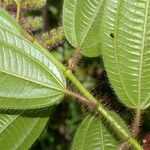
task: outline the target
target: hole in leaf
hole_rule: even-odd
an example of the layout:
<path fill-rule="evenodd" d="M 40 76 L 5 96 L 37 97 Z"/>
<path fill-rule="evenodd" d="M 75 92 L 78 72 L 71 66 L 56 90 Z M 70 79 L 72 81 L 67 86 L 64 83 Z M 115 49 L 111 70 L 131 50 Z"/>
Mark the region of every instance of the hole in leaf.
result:
<path fill-rule="evenodd" d="M 114 34 L 112 32 L 110 35 L 111 38 L 114 38 Z"/>

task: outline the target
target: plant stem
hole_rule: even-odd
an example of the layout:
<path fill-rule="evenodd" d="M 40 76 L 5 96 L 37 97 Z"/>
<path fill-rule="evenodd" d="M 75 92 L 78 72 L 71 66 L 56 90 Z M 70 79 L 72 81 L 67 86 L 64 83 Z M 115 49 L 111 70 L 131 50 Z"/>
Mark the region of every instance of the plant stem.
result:
<path fill-rule="evenodd" d="M 109 114 L 102 104 L 100 104 L 96 98 L 89 92 L 83 87 L 83 86 L 72 73 L 70 70 L 69 70 L 59 62 L 57 61 L 56 60 L 52 55 L 50 55 L 51 57 L 54 61 L 57 66 L 58 67 L 62 70 L 64 74 L 74 85 L 87 99 L 93 103 L 95 104 L 93 105 L 98 105 L 98 110 L 101 114 L 110 124 L 111 125 L 115 128 L 116 128 L 117 132 L 118 130 L 121 136 L 120 137 L 127 140 L 127 142 L 137 149 L 138 150 L 143 150 L 143 148 L 141 146 L 136 140 L 126 133 L 126 131 L 118 124 L 117 123 Z"/>
<path fill-rule="evenodd" d="M 70 59 L 69 60 L 69 68 L 70 70 L 74 70 L 76 66 L 77 65 L 80 58 L 80 48 L 77 48 L 73 54 L 72 58 Z"/>
<path fill-rule="evenodd" d="M 128 143 L 126 142 L 124 142 L 120 144 L 119 145 L 117 150 L 123 150 L 127 149 L 128 145 Z"/>
<path fill-rule="evenodd" d="M 92 102 L 79 94 L 68 90 L 67 89 L 63 92 L 65 92 L 65 94 L 72 96 L 80 100 L 80 101 L 88 106 L 96 107 L 95 103 L 93 102 Z"/>
<path fill-rule="evenodd" d="M 141 110 L 140 109 L 136 109 L 135 112 L 135 116 L 132 126 L 132 132 L 135 138 L 136 137 L 137 137 L 140 131 L 141 115 Z"/>
<path fill-rule="evenodd" d="M 84 88 L 84 87 L 73 74 L 72 71 L 65 66 L 60 62 L 50 53 L 42 46 L 37 42 L 39 41 L 34 40 L 34 44 L 38 46 L 41 50 L 44 53 L 52 60 L 57 67 L 61 69 L 61 70 L 67 79 L 68 78 L 74 85 L 86 98 L 84 98 L 76 94 L 70 93 L 67 94 L 71 95 L 76 96 L 76 97 L 81 99 L 83 101 L 87 103 L 87 102 L 96 106 L 97 110 L 98 111 L 99 111 L 102 116 L 106 119 L 109 124 L 115 128 L 120 134 L 120 138 L 123 139 L 124 139 L 130 144 L 137 150 L 143 150 L 143 149 L 139 143 L 127 133 L 126 132 L 115 120 L 115 119 L 110 116 L 112 115 L 109 115 L 109 111 L 107 111 L 107 108 L 106 108 L 100 103 L 99 102 L 88 90 Z M 66 92 L 65 89 L 64 92 Z"/>
<path fill-rule="evenodd" d="M 20 17 L 21 6 L 21 2 L 20 2 L 16 0 L 14 0 L 16 4 L 17 8 L 16 19 L 18 21 Z"/>
<path fill-rule="evenodd" d="M 127 141 L 123 144 L 123 148 L 127 147 L 127 142 L 132 145 L 132 146 L 138 150 L 143 150 L 143 149 L 139 143 L 127 133 L 126 132 L 121 126 L 120 128 L 120 125 L 109 115 L 108 111 L 103 108 L 104 107 L 99 104 L 98 109 L 101 114 L 102 116 L 103 114 L 103 118 L 104 116 L 106 120 L 109 121 L 110 124 L 115 128 L 116 128 L 117 132 L 118 130 L 120 134 L 121 132 L 122 137 L 121 138 L 126 140 Z M 97 108 L 97 105 L 95 105 L 94 101 L 89 100 L 78 94 L 68 90 L 66 90 L 65 93 L 79 99 L 80 101 L 84 103 L 88 106 L 91 106 Z"/>

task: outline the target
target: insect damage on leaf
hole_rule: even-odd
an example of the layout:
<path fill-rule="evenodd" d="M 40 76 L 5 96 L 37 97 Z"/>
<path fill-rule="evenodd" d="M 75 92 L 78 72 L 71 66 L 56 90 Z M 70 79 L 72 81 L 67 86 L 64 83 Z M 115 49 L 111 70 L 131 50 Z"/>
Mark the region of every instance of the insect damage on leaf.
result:
<path fill-rule="evenodd" d="M 113 32 L 112 34 L 111 32 L 110 37 L 113 38 L 115 37 Z"/>

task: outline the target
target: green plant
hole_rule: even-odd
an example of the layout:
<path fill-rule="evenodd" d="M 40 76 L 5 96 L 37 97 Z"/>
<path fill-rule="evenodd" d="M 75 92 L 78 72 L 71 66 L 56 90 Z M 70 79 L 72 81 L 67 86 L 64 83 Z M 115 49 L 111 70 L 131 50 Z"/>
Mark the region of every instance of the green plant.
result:
<path fill-rule="evenodd" d="M 63 32 L 58 35 L 54 35 L 48 44 L 53 44 L 65 36 L 75 50 L 73 57 L 69 59 L 69 67 L 65 66 L 50 53 L 34 38 L 21 28 L 18 24 L 4 9 L 0 8 L 0 81 L 1 85 L 0 94 L 0 149 L 28 149 L 38 137 L 44 128 L 49 118 L 52 114 L 52 110 L 54 106 L 62 101 L 64 94 L 75 98 L 84 105 L 87 106 L 90 114 L 82 122 L 75 135 L 71 149 L 76 150 L 82 150 L 86 149 L 93 150 L 97 149 L 108 150 L 124 149 L 130 148 L 139 150 L 143 149 L 136 139 L 138 137 L 140 130 L 141 114 L 150 106 L 150 62 L 149 27 L 149 9 L 150 5 L 149 0 L 65 0 L 63 7 Z M 135 113 L 132 130 L 129 129 L 128 126 L 116 112 L 110 110 L 91 94 L 75 76 L 72 72 L 76 70 L 81 55 L 88 57 L 102 57 L 104 61 L 104 65 L 111 85 L 119 99 L 127 108 L 132 109 Z M 16 18 L 20 23 L 20 12 L 22 4 L 21 1 L 16 1 L 17 7 L 17 13 Z M 66 83 L 67 78 L 79 92 L 69 89 Z"/>

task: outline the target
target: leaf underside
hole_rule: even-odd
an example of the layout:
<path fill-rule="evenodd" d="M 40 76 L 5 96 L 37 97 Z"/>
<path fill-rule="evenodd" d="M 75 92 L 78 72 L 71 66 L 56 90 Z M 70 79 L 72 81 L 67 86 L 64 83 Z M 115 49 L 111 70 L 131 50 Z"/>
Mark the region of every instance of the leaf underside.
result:
<path fill-rule="evenodd" d="M 46 114 L 47 117 L 41 116 L 42 114 L 43 116 L 45 112 L 40 112 L 40 115 L 34 115 L 33 114 L 29 116 L 29 115 L 26 116 L 16 115 L 0 114 L 0 149 L 3 150 L 25 150 L 29 149 L 36 139 L 37 139 L 44 128 L 49 118 L 48 111 Z M 11 29 L 12 32 L 14 32 L 19 35 L 20 34 L 20 30 L 19 27 L 15 21 L 9 16 L 7 12 L 6 12 L 2 9 L 0 9 L 0 19 L 4 26 L 10 29 Z M 4 88 L 3 86 L 0 88 Z"/>
<path fill-rule="evenodd" d="M 16 21 L 2 8 L 0 8 L 0 24 L 1 24 L 14 31 L 17 33 L 18 32 L 19 33 L 21 29 L 20 28 L 20 27 Z"/>
<path fill-rule="evenodd" d="M 104 126 L 101 121 L 99 119 L 92 116 L 87 116 L 83 121 L 78 129 L 76 133 L 73 141 L 72 150 L 116 150 L 118 145 L 117 141 L 114 138 L 110 133 Z"/>
<path fill-rule="evenodd" d="M 145 109 L 150 106 L 150 0 L 132 0 L 134 1 L 128 0 L 107 0 L 104 10 L 102 20 L 102 28 L 101 32 L 102 42 L 102 50 L 105 67 L 111 84 L 116 93 L 120 99 L 127 107 L 132 108 L 141 109 Z"/>
<path fill-rule="evenodd" d="M 100 33 L 101 26 L 100 25 L 102 13 L 103 6 L 105 2 L 105 0 L 66 0 L 64 1 L 63 14 L 63 27 L 65 35 L 70 44 L 76 48 L 80 48 L 82 54 L 86 56 L 91 57 L 99 56 L 101 55 L 100 50 L 101 43 L 100 40 L 101 40 Z"/>
<path fill-rule="evenodd" d="M 1 44 L 0 51 L 0 109 L 31 109 L 47 107 L 54 104 L 59 103 L 63 96 L 63 90 L 65 89 L 66 85 L 65 79 L 63 75 L 49 58 L 47 53 L 42 51 L 40 48 L 34 45 L 22 37 L 18 31 L 18 28 L 14 25 L 13 27 L 13 22 L 9 24 L 9 23 L 13 19 L 9 19 L 10 15 L 4 15 L 1 12 L 0 17 L 7 21 L 6 24 L 0 22 L 0 46 Z"/>
<path fill-rule="evenodd" d="M 26 150 L 30 148 L 31 146 L 39 136 L 42 131 L 44 128 L 47 122 L 49 117 L 25 117 L 17 115 L 14 115 L 0 114 L 0 149 L 3 150 Z"/>

